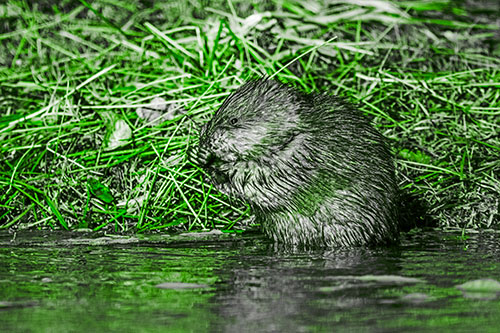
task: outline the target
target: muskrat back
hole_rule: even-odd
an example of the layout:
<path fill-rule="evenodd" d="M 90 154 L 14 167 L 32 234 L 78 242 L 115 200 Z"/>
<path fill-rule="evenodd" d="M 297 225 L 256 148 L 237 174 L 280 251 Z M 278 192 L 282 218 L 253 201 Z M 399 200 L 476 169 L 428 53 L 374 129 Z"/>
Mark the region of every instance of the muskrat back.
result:
<path fill-rule="evenodd" d="M 356 108 L 340 99 L 326 94 L 306 94 L 294 88 L 269 79 L 259 79 L 245 84 L 227 98 L 211 119 L 201 130 L 198 151 L 198 161 L 208 174 L 214 185 L 224 193 L 248 202 L 256 218 L 260 222 L 265 233 L 279 243 L 307 246 L 345 246 L 387 243 L 397 239 L 398 206 L 397 201 L 398 192 L 395 177 L 393 158 L 384 138 Z"/>

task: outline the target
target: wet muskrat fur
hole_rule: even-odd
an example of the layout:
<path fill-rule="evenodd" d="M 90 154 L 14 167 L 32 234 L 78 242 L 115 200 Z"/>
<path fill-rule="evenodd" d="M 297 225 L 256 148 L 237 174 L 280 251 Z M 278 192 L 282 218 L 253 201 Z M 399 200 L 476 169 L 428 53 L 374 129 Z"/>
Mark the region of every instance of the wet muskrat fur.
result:
<path fill-rule="evenodd" d="M 397 239 L 398 195 L 393 158 L 384 138 L 358 110 L 344 101 L 326 94 L 307 94 L 287 85 L 268 79 L 260 79 L 245 84 L 227 98 L 211 119 L 201 130 L 197 161 L 210 177 L 212 183 L 223 193 L 248 202 L 256 219 L 261 224 L 264 232 L 278 243 L 309 246 L 350 246 L 388 243 Z"/>

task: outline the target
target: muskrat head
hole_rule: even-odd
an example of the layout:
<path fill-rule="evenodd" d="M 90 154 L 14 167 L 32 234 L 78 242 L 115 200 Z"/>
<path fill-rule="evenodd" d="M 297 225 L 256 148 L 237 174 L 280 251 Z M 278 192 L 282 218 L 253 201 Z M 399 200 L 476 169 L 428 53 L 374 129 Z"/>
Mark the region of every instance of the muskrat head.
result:
<path fill-rule="evenodd" d="M 208 123 L 201 129 L 198 154 L 198 160 L 200 164 L 208 173 L 217 186 L 228 183 L 242 165 L 257 165 L 261 167 L 267 162 L 271 160 L 290 143 L 298 133 L 299 111 L 305 104 L 306 96 L 287 86 L 278 82 L 267 79 L 259 79 L 245 84 L 227 98 Z"/>

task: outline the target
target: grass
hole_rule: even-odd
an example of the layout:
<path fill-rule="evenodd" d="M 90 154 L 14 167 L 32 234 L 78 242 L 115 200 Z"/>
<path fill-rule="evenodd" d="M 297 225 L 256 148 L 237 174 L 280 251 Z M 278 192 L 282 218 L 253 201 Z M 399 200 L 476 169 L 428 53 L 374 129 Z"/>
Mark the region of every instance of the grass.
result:
<path fill-rule="evenodd" d="M 267 74 L 307 91 L 326 91 L 347 98 L 358 105 L 393 144 L 402 187 L 420 197 L 428 207 L 428 213 L 442 227 L 465 228 L 499 228 L 500 218 L 500 53 L 499 6 L 495 0 L 467 6 L 462 1 L 339 1 L 327 6 L 320 0 L 230 1 L 151 2 L 102 0 L 88 1 L 58 1 L 58 3 L 13 1 L 1 5 L 0 50 L 0 228 L 16 230 L 29 228 L 82 229 L 141 232 L 154 230 L 247 229 L 248 208 L 223 196 L 204 182 L 201 171 L 187 159 L 188 150 L 197 143 L 197 131 L 230 92 L 247 79 Z"/>

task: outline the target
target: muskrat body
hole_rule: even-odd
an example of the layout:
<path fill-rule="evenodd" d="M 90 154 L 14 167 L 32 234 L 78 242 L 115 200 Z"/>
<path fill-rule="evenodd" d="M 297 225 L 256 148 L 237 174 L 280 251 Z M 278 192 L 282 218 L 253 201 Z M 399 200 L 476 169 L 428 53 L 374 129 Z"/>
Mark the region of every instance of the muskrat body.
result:
<path fill-rule="evenodd" d="M 225 194 L 247 201 L 266 234 L 277 242 L 296 246 L 351 246 L 387 243 L 396 240 L 398 216 L 397 201 L 398 192 L 395 177 L 393 158 L 384 138 L 357 109 L 336 97 L 324 94 L 305 94 L 294 88 L 269 79 L 260 79 L 245 84 L 227 98 L 211 119 L 201 130 L 198 151 L 198 161 L 208 174 L 214 185 Z"/>

